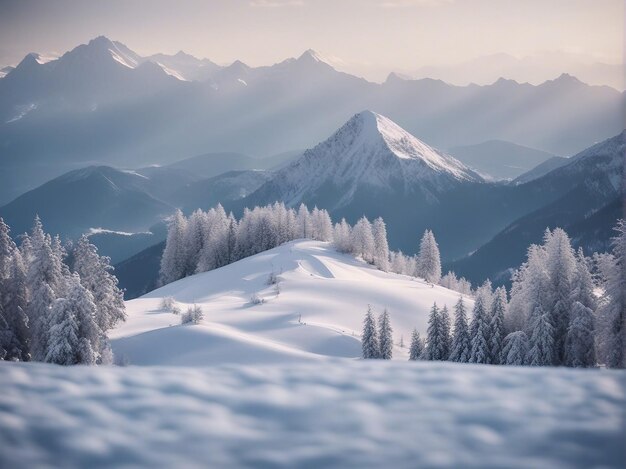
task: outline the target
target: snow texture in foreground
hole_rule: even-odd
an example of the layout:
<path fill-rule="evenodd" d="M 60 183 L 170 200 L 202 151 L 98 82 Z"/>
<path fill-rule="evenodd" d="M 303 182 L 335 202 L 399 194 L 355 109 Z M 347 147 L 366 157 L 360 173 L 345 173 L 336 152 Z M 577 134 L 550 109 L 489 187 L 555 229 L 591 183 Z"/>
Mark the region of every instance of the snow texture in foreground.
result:
<path fill-rule="evenodd" d="M 222 364 L 262 364 L 310 361 L 332 357 L 357 358 L 361 356 L 360 332 L 368 304 L 372 305 L 377 315 L 388 307 L 393 329 L 394 359 L 407 360 L 411 332 L 415 327 L 425 337 L 429 312 L 434 302 L 451 310 L 460 297 L 459 293 L 406 276 L 382 272 L 350 255 L 338 253 L 328 242 L 298 240 L 247 258 L 221 268 L 182 279 L 127 303 L 128 320 L 110 333 L 113 349 L 118 359 L 133 365 L 159 365 L 202 366 Z M 198 325 L 180 325 L 180 317 L 161 309 L 162 298 L 172 296 L 183 313 L 192 304 L 200 305 L 205 319 Z M 277 275 L 278 285 L 267 285 L 271 272 Z M 252 294 L 257 294 L 265 302 L 256 305 L 251 302 Z M 466 299 L 466 306 L 470 311 L 474 301 Z M 398 346 L 402 338 L 405 347 Z"/>
<path fill-rule="evenodd" d="M 522 368 L 418 362 L 334 360 L 258 367 L 173 368 L 153 367 L 104 368 L 0 363 L 0 380 L 3 389 L 0 401 L 0 467 L 88 467 L 111 466 L 178 467 L 346 467 L 624 467 L 625 373 L 620 371 Z"/>

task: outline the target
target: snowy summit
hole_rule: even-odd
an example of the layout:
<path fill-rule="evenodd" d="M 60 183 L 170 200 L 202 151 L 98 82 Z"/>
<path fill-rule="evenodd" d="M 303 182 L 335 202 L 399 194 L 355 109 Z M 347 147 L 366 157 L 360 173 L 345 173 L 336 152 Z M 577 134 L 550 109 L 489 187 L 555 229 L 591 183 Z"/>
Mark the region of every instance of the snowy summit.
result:
<path fill-rule="evenodd" d="M 359 189 L 364 189 L 371 193 L 371 189 L 386 193 L 393 192 L 407 194 L 420 191 L 431 198 L 459 184 L 470 182 L 481 182 L 482 178 L 457 160 L 427 145 L 385 116 L 366 110 L 355 115 L 326 140 L 304 153 L 302 157 L 279 172 L 273 181 L 274 188 L 288 204 L 293 204 L 303 200 L 310 200 L 323 193 L 328 194 L 330 188 L 336 189 L 337 195 L 330 203 L 337 207 L 346 205 L 352 200 Z"/>

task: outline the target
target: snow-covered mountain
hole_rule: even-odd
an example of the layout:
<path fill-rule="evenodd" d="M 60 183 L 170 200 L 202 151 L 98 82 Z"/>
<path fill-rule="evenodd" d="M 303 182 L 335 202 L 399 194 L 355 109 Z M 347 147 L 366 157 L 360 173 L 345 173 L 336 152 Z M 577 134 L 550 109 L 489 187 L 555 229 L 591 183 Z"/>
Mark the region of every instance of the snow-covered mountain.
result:
<path fill-rule="evenodd" d="M 0 214 L 13 228 L 15 237 L 31 228 L 35 215 L 39 215 L 49 232 L 66 237 L 76 237 L 92 228 L 103 228 L 112 230 L 133 232 L 146 230 L 161 218 L 174 211 L 174 207 L 151 195 L 150 187 L 156 188 L 148 177 L 135 172 L 124 171 L 102 166 L 93 166 L 69 172 L 48 182 L 43 185 L 24 194 L 8 204 L 0 208 Z"/>
<path fill-rule="evenodd" d="M 482 182 L 481 177 L 454 158 L 436 150 L 421 141 L 384 116 L 370 111 L 364 111 L 355 115 L 329 138 L 307 151 L 297 160 L 281 170 L 266 184 L 250 197 L 254 199 L 280 200 L 292 206 L 304 201 L 311 203 L 319 202 L 325 208 L 335 210 L 359 202 L 357 194 L 364 193 L 381 195 L 418 196 L 428 202 L 436 202 L 438 195 L 461 183 Z"/>
<path fill-rule="evenodd" d="M 140 298 L 127 302 L 128 320 L 111 333 L 112 346 L 116 355 L 135 365 L 182 365 L 187 366 L 232 363 L 263 364 L 322 359 L 330 357 L 358 358 L 361 352 L 360 335 L 363 318 L 369 304 L 378 313 L 388 307 L 393 328 L 394 358 L 406 360 L 412 330 L 416 327 L 423 337 L 426 333 L 429 310 L 433 303 L 452 309 L 460 295 L 456 292 L 438 286 L 432 287 L 421 280 L 381 271 L 349 255 L 339 253 L 327 243 L 299 239 L 221 268 L 182 279 L 158 289 Z M 161 309 L 162 298 L 172 296 L 182 311 L 195 304 L 202 308 L 205 318 L 198 326 L 180 326 L 180 317 Z M 254 293 L 265 301 L 261 304 L 251 304 L 251 297 Z M 277 274 L 277 283 L 270 285 L 268 279 L 272 273 Z M 471 309 L 473 301 L 466 298 L 466 306 Z"/>
<path fill-rule="evenodd" d="M 519 197 L 530 197 L 534 194 L 543 193 L 549 202 L 517 218 L 474 253 L 450 265 L 457 273 L 478 282 L 488 277 L 499 283 L 508 281 L 512 268 L 516 268 L 525 258 L 527 246 L 541 242 L 545 229 L 560 227 L 568 232 L 575 247 L 582 247 L 587 255 L 608 250 L 611 237 L 615 235 L 613 230 L 618 218 L 623 217 L 626 200 L 625 160 L 626 150 L 626 130 L 617 135 L 593 146 L 566 160 L 566 164 L 560 166 L 543 176 L 510 188 Z"/>
<path fill-rule="evenodd" d="M 0 204 L 67 170 L 96 162 L 107 165 L 136 167 L 155 163 L 166 164 L 186 155 L 229 151 L 261 156 L 310 147 L 334 131 L 353 114 L 363 109 L 375 109 L 425 141 L 442 149 L 496 139 L 511 141 L 559 154 L 570 154 L 620 131 L 624 95 L 608 87 L 591 87 L 567 75 L 537 86 L 502 80 L 488 86 L 453 86 L 437 80 L 406 80 L 394 75 L 380 85 L 336 70 L 314 50 L 270 66 L 250 67 L 238 61 L 227 67 L 212 66 L 208 61 L 183 54 L 142 57 L 122 43 L 101 36 L 54 59 L 31 54 L 0 80 Z"/>

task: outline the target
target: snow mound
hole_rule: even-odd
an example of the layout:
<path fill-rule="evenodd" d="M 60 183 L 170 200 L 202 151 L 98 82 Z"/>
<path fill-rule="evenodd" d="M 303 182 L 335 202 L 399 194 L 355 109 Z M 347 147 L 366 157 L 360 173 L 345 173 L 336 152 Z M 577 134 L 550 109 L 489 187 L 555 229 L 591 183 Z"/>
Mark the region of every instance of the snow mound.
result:
<path fill-rule="evenodd" d="M 0 410 L 0 467 L 242 467 L 369 467 L 558 468 L 624 467 L 624 421 L 626 373 L 619 371 L 508 367 L 424 362 L 332 361 L 317 363 L 250 367 L 234 366 L 209 368 L 71 367 L 0 362 L 1 399 Z"/>
<path fill-rule="evenodd" d="M 327 243 L 300 239 L 218 269 L 189 277 L 167 285 L 140 298 L 127 302 L 128 321 L 111 333 L 113 350 L 118 358 L 136 365 L 172 365 L 203 366 L 224 363 L 268 363 L 323 360 L 333 357 L 357 358 L 361 355 L 360 336 L 363 319 L 369 303 L 377 314 L 388 308 L 394 333 L 394 358 L 407 359 L 411 330 L 416 327 L 422 335 L 426 333 L 428 315 L 433 302 L 452 309 L 460 295 L 456 292 L 409 277 L 380 271 L 349 255 L 340 254 Z M 204 319 L 200 325 L 180 325 L 180 317 L 161 309 L 162 298 L 172 296 L 182 311 L 195 303 L 203 309 Z M 257 295 L 263 303 L 253 304 L 252 295 Z M 466 302 L 468 309 L 474 305 L 469 298 Z M 271 276 L 276 277 L 277 284 L 270 284 Z"/>

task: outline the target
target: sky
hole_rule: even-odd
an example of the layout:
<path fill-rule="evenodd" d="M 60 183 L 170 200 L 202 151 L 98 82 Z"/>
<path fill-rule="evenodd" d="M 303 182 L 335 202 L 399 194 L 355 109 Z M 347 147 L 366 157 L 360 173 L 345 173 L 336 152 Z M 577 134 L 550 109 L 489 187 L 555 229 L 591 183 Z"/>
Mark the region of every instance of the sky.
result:
<path fill-rule="evenodd" d="M 454 66 L 483 57 L 504 54 L 518 58 L 541 56 L 553 57 L 527 66 L 536 68 L 555 58 L 554 54 L 586 64 L 601 62 L 616 65 L 624 62 L 624 0 L 271 0 L 111 0 L 107 1 L 75 0 L 0 0 L 0 65 L 16 64 L 28 52 L 60 54 L 101 34 L 121 42 L 143 55 L 160 52 L 174 53 L 180 50 L 224 64 L 239 59 L 253 66 L 272 64 L 312 48 L 326 56 L 337 68 L 379 80 L 392 70 L 415 75 L 424 67 Z"/>

